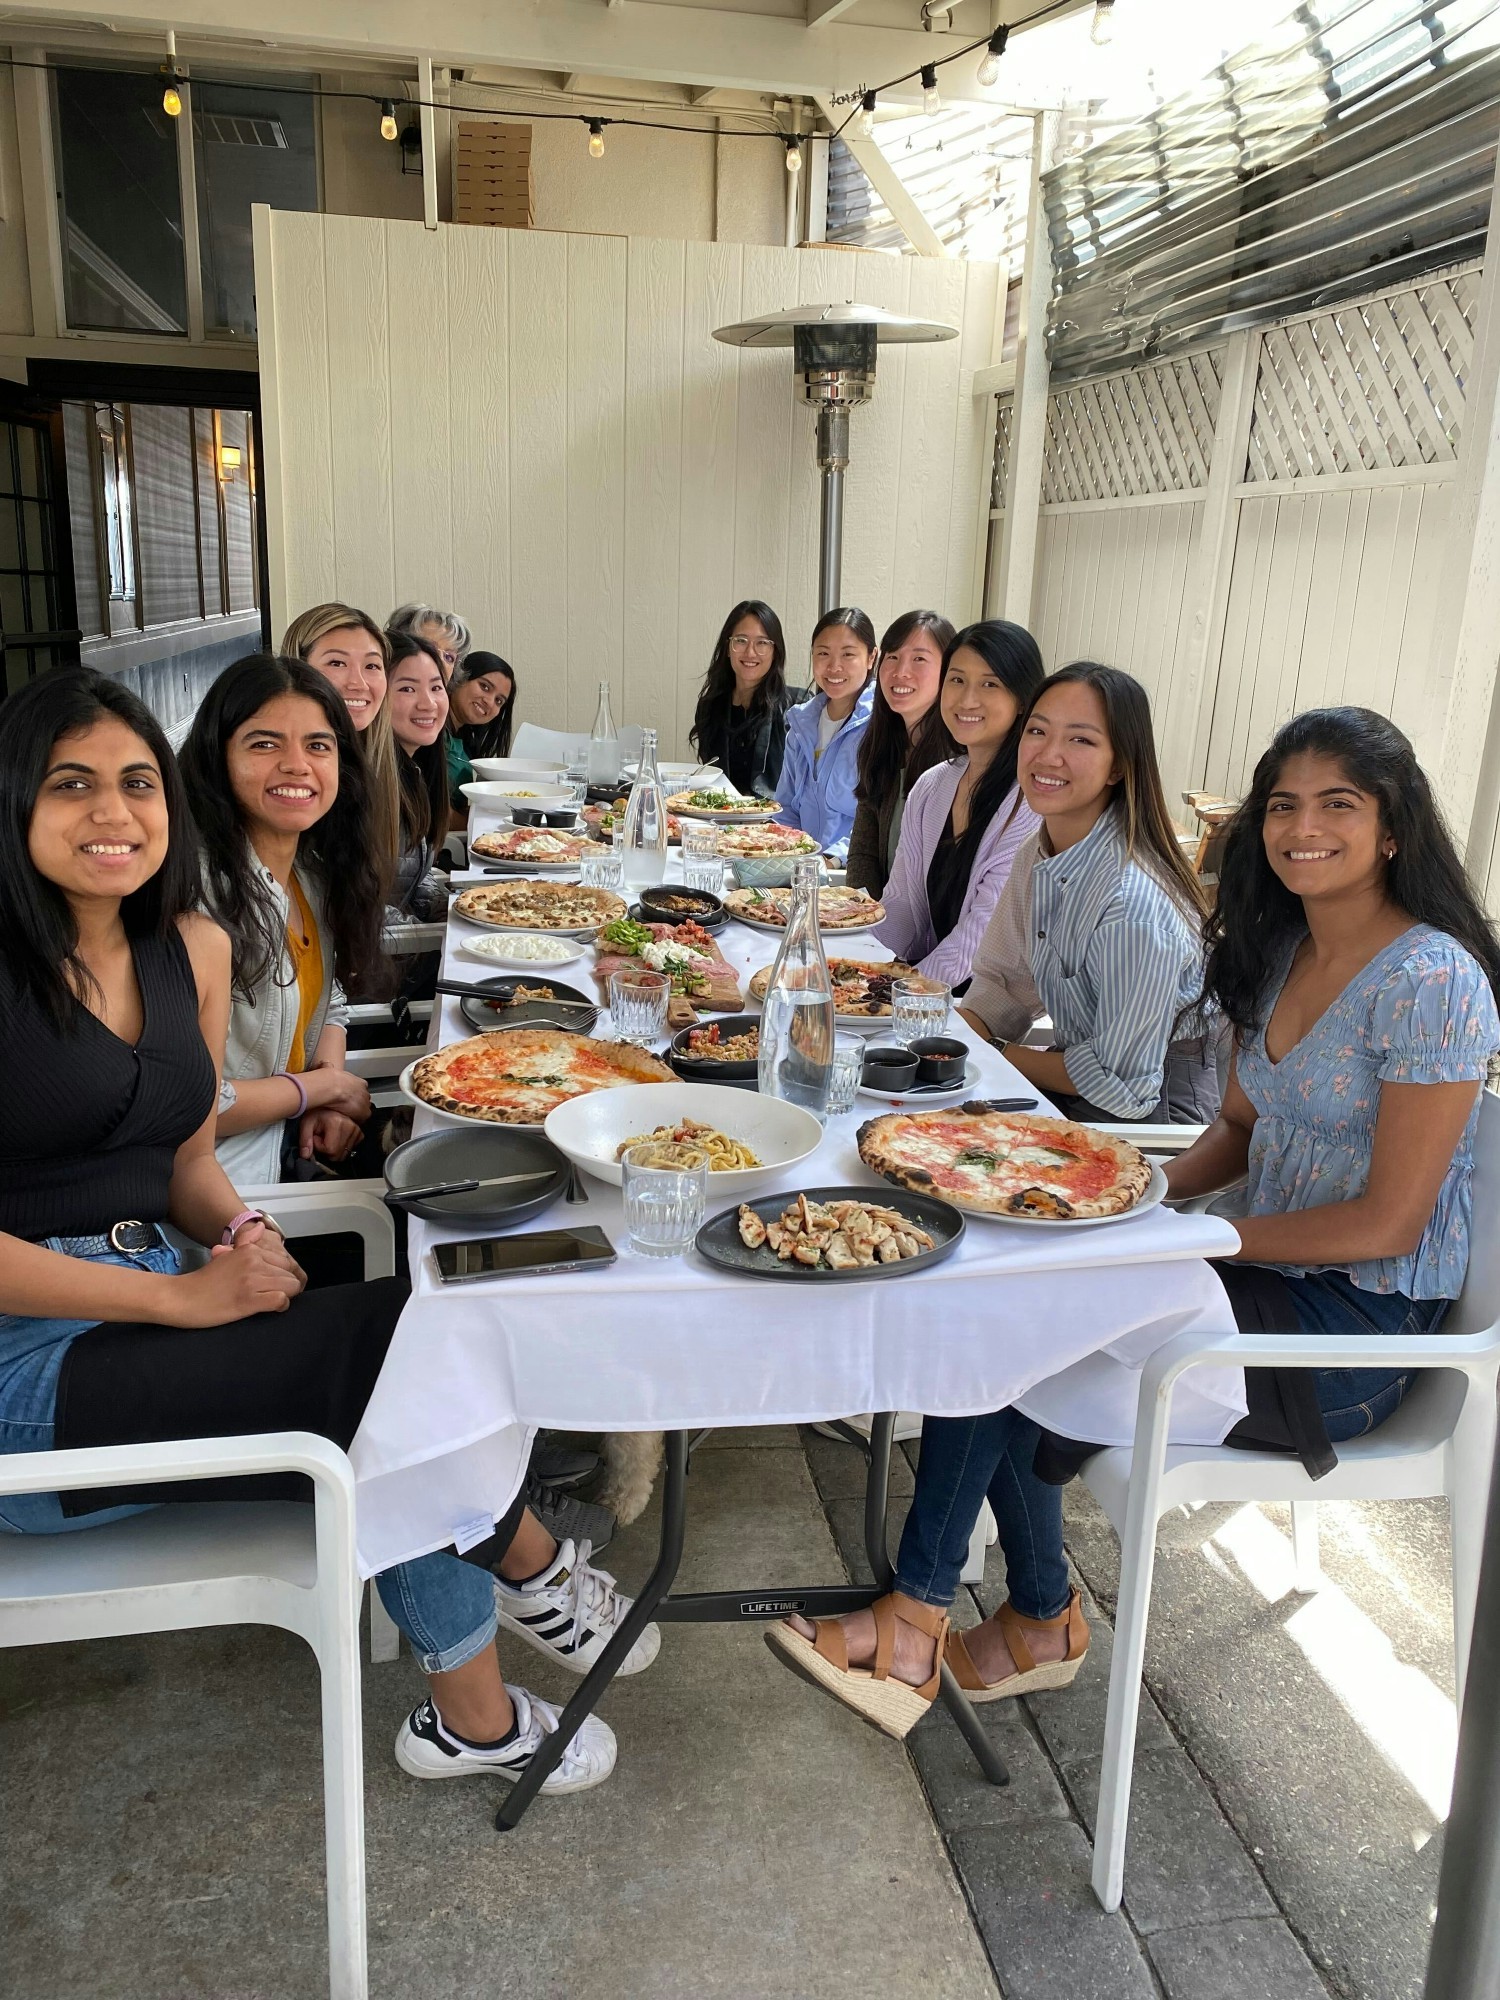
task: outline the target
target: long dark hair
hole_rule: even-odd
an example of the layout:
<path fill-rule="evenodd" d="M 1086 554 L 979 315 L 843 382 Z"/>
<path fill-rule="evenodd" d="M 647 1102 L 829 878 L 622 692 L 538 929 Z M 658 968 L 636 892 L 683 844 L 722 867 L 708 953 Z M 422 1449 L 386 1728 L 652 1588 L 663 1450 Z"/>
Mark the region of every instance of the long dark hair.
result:
<path fill-rule="evenodd" d="M 0 952 L 16 985 L 43 1007 L 60 1030 L 78 1020 L 78 1002 L 96 993 L 96 984 L 77 954 L 78 926 L 63 890 L 39 873 L 28 852 L 30 823 L 58 739 L 87 730 L 102 719 L 117 717 L 142 740 L 159 769 L 168 823 L 168 845 L 161 868 L 121 902 L 120 913 L 128 937 L 163 939 L 200 900 L 200 876 L 193 828 L 175 758 L 158 721 L 134 695 L 111 677 L 85 669 L 66 669 L 45 675 L 18 690 L 4 703 L 5 749 L 0 765 Z"/>
<path fill-rule="evenodd" d="M 937 698 L 910 734 L 902 717 L 892 709 L 881 687 L 877 661 L 872 711 L 859 748 L 856 798 L 880 809 L 903 785 L 907 794 L 921 773 L 954 754 L 954 745 L 942 723 Z M 954 627 L 942 614 L 929 610 L 913 610 L 899 616 L 881 637 L 879 651 L 881 659 L 903 646 L 918 630 L 929 632 L 944 656 L 954 639 Z"/>
<path fill-rule="evenodd" d="M 515 669 L 500 655 L 486 651 L 471 651 L 455 666 L 450 683 L 450 700 L 452 689 L 466 681 L 494 674 L 502 674 L 510 680 L 511 690 L 496 716 L 489 723 L 458 725 L 457 732 L 469 757 L 507 757 L 510 753 L 519 686 Z"/>
<path fill-rule="evenodd" d="M 762 600 L 743 600 L 731 609 L 720 630 L 698 698 L 689 742 L 699 755 L 708 759 L 722 753 L 725 721 L 735 684 L 729 644 L 735 626 L 746 616 L 755 616 L 773 645 L 772 666 L 753 691 L 749 713 L 785 706 L 786 692 L 785 668 L 786 648 L 782 624 L 776 612 Z"/>
<path fill-rule="evenodd" d="M 1306 711 L 1283 726 L 1257 764 L 1249 792 L 1228 827 L 1220 868 L 1218 899 L 1205 927 L 1209 947 L 1204 989 L 1242 1034 L 1259 1026 L 1261 1009 L 1291 947 L 1307 929 L 1303 903 L 1274 873 L 1264 848 L 1264 824 L 1269 799 L 1288 760 L 1302 753 L 1336 758 L 1353 784 L 1377 802 L 1382 833 L 1395 843 L 1395 853 L 1387 865 L 1386 890 L 1391 901 L 1414 919 L 1450 935 L 1481 964 L 1493 990 L 1500 996 L 1500 952 L 1493 927 L 1469 883 L 1426 776 L 1406 735 L 1390 720 L 1369 709 L 1349 706 Z"/>
<path fill-rule="evenodd" d="M 945 649 L 935 713 L 941 705 L 941 691 L 954 657 L 961 647 L 975 652 L 1018 702 L 1016 720 L 970 796 L 968 824 L 957 848 L 965 858 L 965 874 L 972 870 L 973 857 L 987 828 L 1015 786 L 1017 757 L 1024 718 L 1044 683 L 1045 675 L 1039 647 L 1028 629 L 1004 620 L 984 620 L 957 631 Z M 954 753 L 962 755 L 962 747 L 954 744 Z"/>
<path fill-rule="evenodd" d="M 1122 776 L 1113 791 L 1122 815 L 1128 857 L 1152 874 L 1188 917 L 1202 920 L 1209 904 L 1202 884 L 1185 859 L 1167 807 L 1156 753 L 1149 698 L 1141 683 L 1122 670 L 1090 661 L 1077 661 L 1053 673 L 1042 683 L 1030 705 L 1033 710 L 1052 688 L 1076 682 L 1093 688 L 1104 710 L 1106 731 Z"/>
<path fill-rule="evenodd" d="M 205 888 L 216 918 L 230 934 L 234 991 L 248 1001 L 266 975 L 279 976 L 285 940 L 284 919 L 268 889 L 248 839 L 242 810 L 229 779 L 226 750 L 231 737 L 271 701 L 288 694 L 307 698 L 318 706 L 338 744 L 339 792 L 328 813 L 300 836 L 297 861 L 317 874 L 333 948 L 333 971 L 347 989 L 371 984 L 379 970 L 379 939 L 383 908 L 383 870 L 377 865 L 369 769 L 344 703 L 325 675 L 295 659 L 258 653 L 228 666 L 206 693 L 181 753 L 182 774 L 202 842 Z"/>
<path fill-rule="evenodd" d="M 397 740 L 396 748 L 400 791 L 400 841 L 403 854 L 425 838 L 435 850 L 441 846 L 448 832 L 450 808 L 447 755 L 448 723 L 433 743 L 409 751 Z M 389 635 L 391 658 L 389 671 L 392 682 L 401 664 L 415 656 L 424 656 L 442 677 L 443 671 L 439 650 L 430 642 L 409 631 L 392 631 Z"/>

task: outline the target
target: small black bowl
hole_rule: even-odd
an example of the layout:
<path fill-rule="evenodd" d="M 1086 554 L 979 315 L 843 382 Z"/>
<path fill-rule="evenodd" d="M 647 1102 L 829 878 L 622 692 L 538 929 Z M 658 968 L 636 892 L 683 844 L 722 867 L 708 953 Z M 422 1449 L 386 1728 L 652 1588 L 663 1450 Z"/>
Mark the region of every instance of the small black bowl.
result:
<path fill-rule="evenodd" d="M 687 888 L 679 884 L 662 884 L 641 889 L 638 898 L 644 921 L 677 924 L 693 920 L 706 929 L 716 927 L 725 921 L 727 913 L 723 900 L 712 892 Z"/>
<path fill-rule="evenodd" d="M 917 1055 L 904 1047 L 886 1045 L 866 1049 L 863 1062 L 862 1081 L 865 1087 L 881 1091 L 907 1091 L 917 1080 L 919 1064 Z"/>
<path fill-rule="evenodd" d="M 572 805 L 543 807 L 529 806 L 518 803 L 511 808 L 512 822 L 517 826 L 540 827 L 556 829 L 570 829 L 576 826 L 578 819 L 578 809 Z"/>
<path fill-rule="evenodd" d="M 953 1037 L 936 1036 L 919 1038 L 911 1042 L 911 1051 L 917 1058 L 917 1082 L 938 1085 L 951 1085 L 962 1081 L 965 1074 L 968 1054 L 967 1044 Z"/>
<path fill-rule="evenodd" d="M 730 1061 L 694 1057 L 686 1053 L 689 1037 L 697 1027 L 717 1025 L 723 1040 L 761 1028 L 761 1017 L 758 1013 L 738 1016 L 716 1017 L 712 1022 L 702 1022 L 681 1030 L 674 1036 L 667 1054 L 669 1064 L 683 1080 L 713 1083 L 751 1083 L 758 1077 L 758 1060 Z"/>

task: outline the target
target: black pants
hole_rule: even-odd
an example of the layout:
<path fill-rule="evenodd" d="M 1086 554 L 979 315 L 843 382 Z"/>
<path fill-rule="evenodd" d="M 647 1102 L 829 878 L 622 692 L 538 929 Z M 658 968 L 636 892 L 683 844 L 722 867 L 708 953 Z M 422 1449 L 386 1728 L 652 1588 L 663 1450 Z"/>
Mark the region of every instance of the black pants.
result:
<path fill-rule="evenodd" d="M 347 1450 L 362 1418 L 409 1290 L 405 1276 L 303 1292 L 283 1313 L 265 1313 L 210 1329 L 177 1329 L 142 1323 L 99 1324 L 76 1337 L 65 1357 L 57 1398 L 55 1446 L 60 1449 L 292 1430 L 313 1432 Z M 119 1504 L 178 1500 L 307 1498 L 306 1476 L 288 1473 L 65 1493 L 62 1509 L 70 1518 Z"/>

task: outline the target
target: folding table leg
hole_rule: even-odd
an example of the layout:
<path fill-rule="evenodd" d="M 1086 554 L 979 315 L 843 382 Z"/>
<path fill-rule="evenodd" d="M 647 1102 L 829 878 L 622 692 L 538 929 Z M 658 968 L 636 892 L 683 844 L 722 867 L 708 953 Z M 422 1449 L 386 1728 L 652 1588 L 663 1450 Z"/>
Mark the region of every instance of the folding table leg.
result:
<path fill-rule="evenodd" d="M 665 1472 L 659 1553 L 657 1563 L 631 1610 L 562 1711 L 557 1730 L 543 1741 L 527 1770 L 510 1791 L 495 1820 L 496 1830 L 513 1830 L 585 1719 L 590 1715 L 673 1581 L 681 1560 L 685 1530 L 685 1489 L 688 1459 L 688 1435 L 683 1431 L 665 1433 Z"/>
<path fill-rule="evenodd" d="M 889 1591 L 896 1578 L 886 1545 L 886 1518 L 889 1490 L 889 1467 L 896 1412 L 885 1412 L 874 1415 L 870 1433 L 864 1525 L 867 1557 L 877 1584 Z M 1006 1763 L 987 1734 L 973 1706 L 945 1662 L 941 1674 L 941 1697 L 989 1783 L 999 1786 L 1009 1785 L 1009 1773 Z"/>

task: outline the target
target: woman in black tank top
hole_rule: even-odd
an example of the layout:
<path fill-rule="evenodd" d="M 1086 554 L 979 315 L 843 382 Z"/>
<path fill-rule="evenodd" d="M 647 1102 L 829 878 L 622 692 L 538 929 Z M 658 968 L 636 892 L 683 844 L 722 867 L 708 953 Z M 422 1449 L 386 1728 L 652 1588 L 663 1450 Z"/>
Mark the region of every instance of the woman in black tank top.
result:
<path fill-rule="evenodd" d="M 404 1278 L 310 1292 L 271 1219 L 246 1208 L 214 1156 L 214 1126 L 231 986 L 227 936 L 198 911 L 197 841 L 175 764 L 160 727 L 136 699 L 102 674 L 57 672 L 8 699 L 0 748 L 0 997 L 8 1029 L 0 1047 L 0 1533 L 60 1532 L 161 1500 L 299 1495 L 301 1479 L 206 1481 L 110 1493 L 5 1495 L 6 1453 L 306 1429 L 347 1448 L 362 1417 L 407 1292 Z M 433 1692 L 398 1737 L 398 1761 L 417 1776 L 518 1775 L 555 1722 L 548 1705 L 505 1691 L 494 1649 L 497 1595 L 527 1605 L 506 1622 L 559 1631 L 558 1656 L 582 1672 L 629 1607 L 567 1543 L 560 1548 L 518 1500 L 487 1543 L 464 1559 L 440 1551 L 380 1577 L 381 1594 L 433 1679 Z M 580 1789 L 609 1775 L 613 1735 L 593 1721 L 577 1737 L 543 1789 Z M 161 1224 L 212 1248 L 207 1263 L 184 1273 Z"/>

